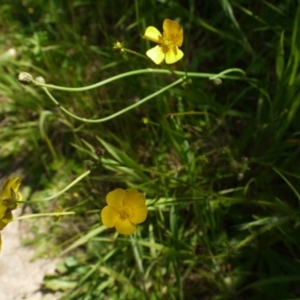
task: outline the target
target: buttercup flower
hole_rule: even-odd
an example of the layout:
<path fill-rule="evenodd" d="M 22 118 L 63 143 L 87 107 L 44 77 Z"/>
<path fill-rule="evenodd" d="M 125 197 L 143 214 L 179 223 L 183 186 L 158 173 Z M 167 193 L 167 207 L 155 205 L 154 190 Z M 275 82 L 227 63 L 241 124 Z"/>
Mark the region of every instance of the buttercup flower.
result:
<path fill-rule="evenodd" d="M 18 177 L 14 177 L 16 178 L 9 179 L 4 185 L 1 191 L 0 196 L 0 230 L 2 230 L 8 223 L 12 221 L 13 217 L 11 211 L 15 209 L 16 209 L 17 205 L 16 201 L 22 200 L 22 196 L 20 192 L 18 192 L 19 187 L 21 183 L 21 179 Z"/>
<path fill-rule="evenodd" d="M 4 229 L 4 228 L 7 224 L 13 220 L 13 216 L 11 212 L 12 211 L 6 211 L 4 215 L 0 218 L 0 230 Z"/>
<path fill-rule="evenodd" d="M 101 217 L 103 224 L 109 228 L 115 227 L 118 233 L 126 235 L 129 235 L 135 232 L 136 228 L 136 224 L 144 222 L 147 216 L 148 210 L 147 206 L 145 205 L 146 201 L 145 196 L 134 189 L 128 190 L 128 191 L 118 188 L 113 191 L 109 192 L 106 197 L 106 201 L 108 205 L 103 208 L 101 212 Z"/>
<path fill-rule="evenodd" d="M 16 201 L 21 200 L 22 200 L 22 195 L 18 191 L 19 187 L 21 183 L 21 180 L 18 176 L 7 181 L 4 185 L 1 191 L 0 196 L 0 230 L 2 230 L 8 223 L 12 221 L 13 217 L 11 210 L 12 210 L 16 209 L 17 205 Z M 2 247 L 2 243 L 1 234 L 0 235 L 0 252 Z"/>
<path fill-rule="evenodd" d="M 178 47 L 182 46 L 183 40 L 183 30 L 180 26 L 178 22 L 167 19 L 165 19 L 163 23 L 163 34 L 161 34 L 159 30 L 152 26 L 147 27 L 146 31 L 143 37 L 144 38 L 159 44 L 159 45 L 147 51 L 146 54 L 154 63 L 158 64 L 162 63 L 165 58 L 166 64 L 171 64 L 176 62 L 180 60 L 184 55 L 182 51 Z"/>

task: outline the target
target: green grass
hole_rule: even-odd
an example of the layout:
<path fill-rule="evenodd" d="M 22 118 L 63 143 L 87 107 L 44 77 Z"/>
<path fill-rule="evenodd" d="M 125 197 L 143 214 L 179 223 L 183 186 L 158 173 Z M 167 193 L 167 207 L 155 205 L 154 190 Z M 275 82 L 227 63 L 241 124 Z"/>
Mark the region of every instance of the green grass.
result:
<path fill-rule="evenodd" d="M 28 200 L 41 200 L 60 191 L 90 168 L 86 161 L 96 161 L 95 149 L 102 146 L 106 154 L 88 176 L 54 200 L 28 204 L 34 213 L 53 212 L 55 205 L 60 204 L 65 211 L 76 211 L 75 215 L 65 217 L 58 222 L 48 218 L 46 233 L 32 221 L 36 239 L 37 255 L 62 255 L 63 261 L 57 266 L 57 275 L 45 277 L 45 291 L 61 290 L 65 292 L 63 299 L 294 299 L 300 298 L 298 283 L 300 279 L 299 262 L 299 170 L 300 32 L 300 2 L 291 0 L 250 2 L 246 1 L 144 1 L 48 1 L 44 3 L 32 0 L 27 2 L 5 1 L 0 9 L 0 164 L 1 174 L 5 179 L 21 169 L 23 173 L 23 187 L 27 188 Z M 118 112 L 181 78 L 173 73 L 148 73 L 124 77 L 122 73 L 149 68 L 168 70 L 165 65 L 155 66 L 152 62 L 131 54 L 112 51 L 115 41 L 124 41 L 125 47 L 143 54 L 154 44 L 142 39 L 146 27 L 151 25 L 161 29 L 164 18 L 176 19 L 184 29 L 183 60 L 169 67 L 173 71 L 216 74 L 236 67 L 245 71 L 246 77 L 237 72 L 225 75 L 220 86 L 205 77 L 194 77 L 169 89 L 130 111 L 102 123 L 87 123 L 71 117 L 54 104 L 41 88 L 21 85 L 17 80 L 19 72 L 29 72 L 35 77 L 42 76 L 48 84 L 69 87 L 86 86 L 120 75 L 120 79 L 92 90 L 74 93 L 52 89 L 48 90 L 64 108 L 81 118 L 100 119 Z M 116 187 L 127 188 L 133 187 L 146 194 L 149 213 L 147 220 L 138 226 L 133 239 L 119 235 L 100 224 L 99 211 L 105 206 L 105 195 Z M 19 54 L 13 60 L 4 53 L 12 47 Z M 99 212 L 85 213 L 91 209 Z"/>

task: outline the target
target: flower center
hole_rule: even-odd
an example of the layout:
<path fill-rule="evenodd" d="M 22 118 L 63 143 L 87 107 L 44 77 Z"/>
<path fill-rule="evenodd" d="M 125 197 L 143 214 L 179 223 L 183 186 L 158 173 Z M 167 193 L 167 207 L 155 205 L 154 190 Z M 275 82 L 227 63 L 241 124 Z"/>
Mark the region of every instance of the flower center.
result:
<path fill-rule="evenodd" d="M 168 38 L 164 37 L 161 37 L 159 38 L 160 46 L 162 50 L 165 54 L 170 51 L 174 51 L 175 46 L 173 37 Z"/>
<path fill-rule="evenodd" d="M 131 214 L 131 208 L 124 206 L 119 210 L 119 216 L 121 220 L 124 220 L 129 218 Z"/>

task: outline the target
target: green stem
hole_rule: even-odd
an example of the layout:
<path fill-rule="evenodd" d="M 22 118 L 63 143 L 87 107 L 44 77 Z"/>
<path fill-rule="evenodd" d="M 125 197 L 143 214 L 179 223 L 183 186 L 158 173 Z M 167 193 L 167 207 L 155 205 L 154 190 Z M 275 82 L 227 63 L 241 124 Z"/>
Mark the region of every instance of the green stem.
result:
<path fill-rule="evenodd" d="M 179 84 L 185 80 L 185 77 L 179 79 L 171 84 L 151 94 L 139 101 L 134 104 L 123 109 L 107 117 L 106 117 L 99 119 L 90 119 L 82 118 L 70 112 L 59 104 L 59 103 L 52 95 L 46 87 L 42 87 L 45 92 L 54 103 L 59 106 L 60 109 L 70 116 L 78 120 L 88 123 L 101 123 L 112 119 L 132 109 L 141 105 L 147 101 L 155 97 L 169 89 Z"/>
<path fill-rule="evenodd" d="M 53 199 L 59 196 L 64 193 L 85 177 L 89 175 L 91 171 L 89 170 L 87 171 L 83 174 L 77 178 L 75 180 L 62 190 L 60 191 L 56 194 L 49 197 L 43 199 L 42 201 L 48 201 Z M 31 202 L 33 202 L 32 200 Z"/>
<path fill-rule="evenodd" d="M 100 211 L 100 209 L 96 209 L 92 210 L 89 210 L 84 213 L 86 214 L 90 214 L 99 213 Z"/>
<path fill-rule="evenodd" d="M 13 220 L 15 221 L 17 220 L 21 220 L 36 217 L 42 217 L 49 216 L 49 217 L 53 216 L 57 216 L 72 215 L 76 214 L 76 213 L 72 211 L 70 212 L 60 212 L 44 213 L 30 214 L 14 218 Z"/>
<path fill-rule="evenodd" d="M 123 73 L 109 78 L 100 82 L 88 86 L 75 88 L 65 87 L 42 83 L 35 80 L 31 81 L 38 86 L 48 88 L 70 92 L 80 92 L 96 88 L 104 85 L 119 79 L 140 74 L 151 73 L 170 74 L 170 70 L 160 69 L 153 69 L 150 68 L 146 69 L 141 69 Z M 199 73 L 189 72 L 189 73 L 181 71 L 174 71 L 174 74 L 182 76 L 190 77 L 207 78 L 214 78 L 214 77 L 218 78 L 238 80 L 242 79 L 246 80 L 257 81 L 254 79 L 245 77 L 237 76 L 231 76 L 223 75 L 233 72 L 237 72 L 241 73 L 245 76 L 245 72 L 243 70 L 236 68 L 232 68 L 217 74 L 207 73 Z"/>
<path fill-rule="evenodd" d="M 231 68 L 233 69 L 229 69 L 221 72 L 215 75 L 209 77 L 209 80 L 213 80 L 219 78 L 221 78 L 226 74 L 233 72 L 238 72 L 242 74 L 244 77 L 246 74 L 243 70 L 236 68 Z"/>
<path fill-rule="evenodd" d="M 146 290 L 145 283 L 144 272 L 143 263 L 138 250 L 136 241 L 133 235 L 130 235 L 130 239 L 132 246 L 133 251 L 137 266 L 137 267 L 142 278 L 142 282 L 145 299 L 148 299 L 147 291 Z"/>
<path fill-rule="evenodd" d="M 137 52 L 126 48 L 122 48 L 122 51 L 125 52 L 136 55 L 145 59 L 149 61 L 150 59 L 146 56 Z"/>

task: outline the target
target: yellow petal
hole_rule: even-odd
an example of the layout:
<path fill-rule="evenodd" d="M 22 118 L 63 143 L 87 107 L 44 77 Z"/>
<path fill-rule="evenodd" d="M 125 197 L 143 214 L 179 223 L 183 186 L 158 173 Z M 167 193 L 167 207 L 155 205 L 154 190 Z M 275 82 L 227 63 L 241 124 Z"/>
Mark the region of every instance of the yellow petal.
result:
<path fill-rule="evenodd" d="M 132 190 L 128 190 L 124 199 L 124 205 L 128 206 L 132 208 L 139 207 L 137 206 L 145 205 L 146 201 L 146 199 L 144 195 L 136 190 L 137 189 L 130 189 Z"/>
<path fill-rule="evenodd" d="M 128 235 L 133 234 L 135 232 L 136 228 L 134 224 L 133 224 L 127 219 L 123 220 L 119 219 L 118 220 L 115 225 L 117 232 L 121 234 Z"/>
<path fill-rule="evenodd" d="M 6 206 L 7 209 L 12 210 L 16 209 L 17 205 L 16 201 L 18 200 L 22 200 L 22 196 L 20 192 L 18 192 L 19 187 L 21 183 L 21 179 L 18 177 L 14 177 L 16 178 L 9 179 L 4 185 L 1 191 L 0 197 L 0 201 L 2 205 Z M 2 215 L 2 208 L 0 208 L 0 218 Z"/>
<path fill-rule="evenodd" d="M 114 227 L 116 223 L 119 218 L 119 214 L 118 210 L 114 207 L 110 206 L 106 206 L 102 209 L 101 214 L 101 219 L 103 224 L 109 228 L 110 228 Z"/>
<path fill-rule="evenodd" d="M 120 188 L 118 188 L 112 191 L 107 194 L 106 199 L 107 204 L 111 206 L 118 207 L 123 206 L 123 200 L 126 195 L 126 191 Z"/>
<path fill-rule="evenodd" d="M 161 33 L 156 28 L 152 26 L 148 26 L 146 30 L 144 35 L 143 38 L 154 42 L 159 43 L 160 39 L 160 37 L 162 37 Z"/>
<path fill-rule="evenodd" d="M 134 208 L 131 216 L 130 219 L 131 222 L 136 224 L 141 223 L 145 221 L 147 217 L 148 209 L 146 205 L 142 205 Z"/>
<path fill-rule="evenodd" d="M 12 211 L 6 211 L 5 215 L 2 217 L 2 221 L 3 221 L 7 223 L 11 222 L 13 220 L 13 216 L 11 212 Z"/>
<path fill-rule="evenodd" d="M 166 62 L 167 64 L 171 64 L 176 62 L 180 60 L 184 56 L 183 52 L 179 49 L 177 47 L 176 52 L 171 50 L 166 53 Z"/>
<path fill-rule="evenodd" d="M 3 222 L 1 218 L 0 221 L 0 230 L 3 230 L 7 224 L 8 223 Z"/>
<path fill-rule="evenodd" d="M 0 220 L 0 230 L 2 230 L 7 224 L 13 220 L 13 216 L 11 212 L 12 211 L 6 211 L 6 212 L 2 218 Z"/>
<path fill-rule="evenodd" d="M 18 201 L 22 201 L 23 199 L 22 194 L 19 192 L 17 192 L 17 197 Z"/>
<path fill-rule="evenodd" d="M 15 201 L 18 195 L 19 195 L 18 190 L 21 183 L 21 179 L 18 177 L 17 177 L 7 180 L 3 187 L 1 192 L 0 197 L 1 200 L 6 199 L 12 199 L 12 197 Z"/>
<path fill-rule="evenodd" d="M 5 214 L 7 210 L 7 206 L 2 203 L 4 202 L 0 201 L 0 221 Z"/>
<path fill-rule="evenodd" d="M 173 41 L 176 47 L 177 46 L 179 47 L 182 46 L 183 40 L 183 29 L 180 29 L 177 34 Z"/>
<path fill-rule="evenodd" d="M 146 54 L 154 63 L 159 64 L 164 60 L 165 56 L 165 55 L 161 47 L 160 46 L 156 46 L 156 47 L 149 49 L 146 53 Z"/>
<path fill-rule="evenodd" d="M 19 195 L 21 195 L 18 191 L 16 194 L 15 192 L 11 187 L 11 197 L 9 198 L 2 199 L 1 203 L 5 206 L 6 206 L 8 210 L 12 210 L 16 209 L 18 205 L 17 205 L 16 201 L 22 199 L 22 196 L 21 197 L 21 199 L 19 199 Z"/>
<path fill-rule="evenodd" d="M 163 34 L 163 38 L 168 39 L 166 40 L 171 40 L 174 46 L 181 46 L 183 42 L 183 30 L 179 24 L 178 22 L 170 20 L 171 19 L 165 19 L 163 23 L 163 27 L 164 31 Z"/>

